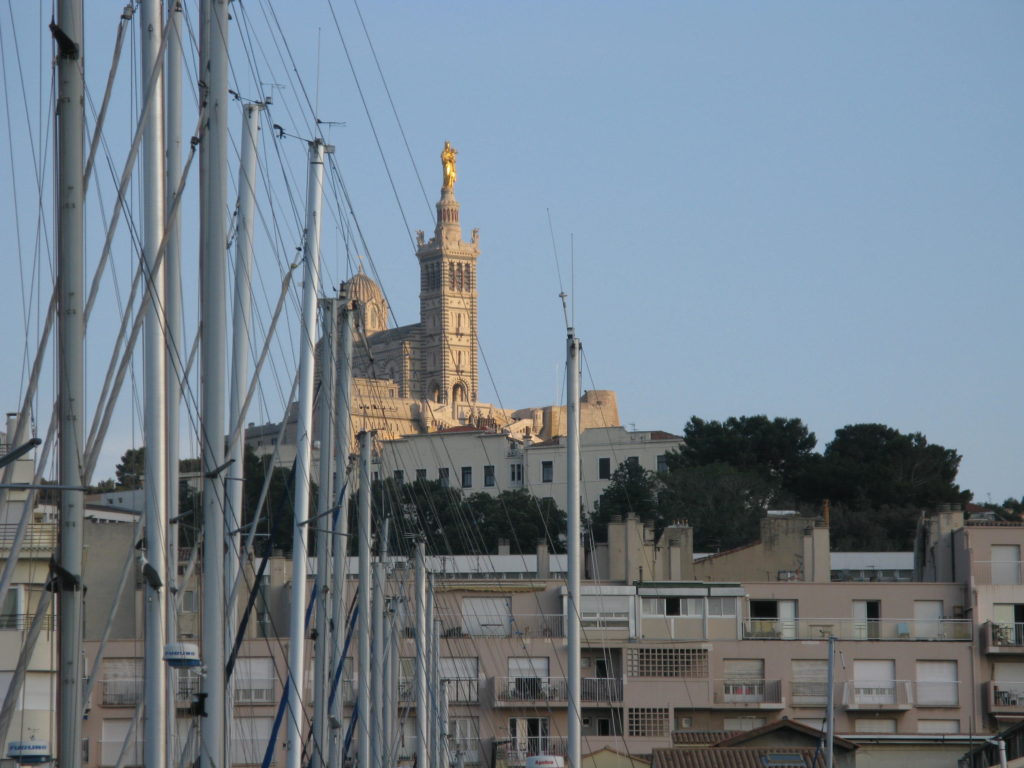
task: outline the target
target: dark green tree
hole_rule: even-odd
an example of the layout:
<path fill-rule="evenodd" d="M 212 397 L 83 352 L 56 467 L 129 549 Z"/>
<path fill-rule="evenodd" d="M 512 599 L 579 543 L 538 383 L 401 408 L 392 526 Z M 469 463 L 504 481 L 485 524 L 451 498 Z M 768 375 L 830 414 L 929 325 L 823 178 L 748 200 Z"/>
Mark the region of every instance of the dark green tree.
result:
<path fill-rule="evenodd" d="M 138 489 L 142 487 L 145 461 L 145 447 L 127 449 L 123 454 L 120 461 L 115 468 L 115 474 L 118 488 L 128 490 Z"/>
<path fill-rule="evenodd" d="M 638 461 L 627 459 L 612 474 L 608 485 L 602 495 L 595 504 L 595 508 L 590 521 L 594 536 L 600 541 L 606 540 L 608 522 L 617 516 L 623 518 L 634 514 L 639 520 L 653 525 L 659 534 L 663 527 L 658 497 L 661 484 L 656 474 L 643 468 Z"/>

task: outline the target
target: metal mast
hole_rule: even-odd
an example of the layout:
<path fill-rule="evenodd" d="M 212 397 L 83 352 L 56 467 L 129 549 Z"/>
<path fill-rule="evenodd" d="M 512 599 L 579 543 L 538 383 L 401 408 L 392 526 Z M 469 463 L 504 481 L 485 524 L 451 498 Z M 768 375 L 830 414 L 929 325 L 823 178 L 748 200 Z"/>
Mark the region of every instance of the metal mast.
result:
<path fill-rule="evenodd" d="M 83 235 L 84 209 L 83 179 L 84 167 L 84 70 L 81 47 L 83 42 L 83 0 L 60 0 L 53 32 L 56 41 L 58 90 L 56 110 L 57 147 L 56 178 L 58 270 L 58 400 L 59 426 L 58 473 L 61 487 L 59 564 L 66 574 L 59 582 L 59 668 L 60 672 L 58 757 L 62 768 L 76 768 L 81 765 L 82 678 L 81 645 L 83 624 L 82 561 L 83 491 L 71 489 L 82 487 L 82 457 L 85 413 L 84 390 L 84 326 L 83 319 L 84 279 Z"/>
<path fill-rule="evenodd" d="M 228 546 L 225 559 L 224 581 L 227 598 L 224 643 L 228 654 L 234 641 L 237 619 L 235 584 L 241 564 L 240 536 L 243 515 L 244 465 L 244 429 L 235 432 L 233 426 L 244 422 L 243 409 L 249 374 L 249 338 L 251 323 L 251 280 L 253 256 L 253 238 L 259 121 L 262 104 L 254 103 L 243 106 L 243 114 L 236 219 L 231 373 L 228 423 L 232 428 L 232 440 L 228 447 L 229 466 L 225 490 L 226 500 L 224 527 Z M 230 734 L 233 717 L 234 685 L 231 679 L 226 684 L 225 731 Z M 231 765 L 231 744 L 229 738 L 225 743 L 225 763 Z"/>
<path fill-rule="evenodd" d="M 337 386 L 335 444 L 335 474 L 339 489 L 337 496 L 337 510 L 334 520 L 332 584 L 332 603 L 331 610 L 334 632 L 331 647 L 331 681 L 334 677 L 343 661 L 342 653 L 347 624 L 346 578 L 349 524 L 348 503 L 350 488 L 347 475 L 348 461 L 351 445 L 351 406 L 352 314 L 346 286 L 341 285 L 337 303 L 340 328 L 339 362 Z M 329 753 L 329 766 L 339 765 L 340 759 L 344 697 L 336 693 L 330 714 L 333 722 Z"/>
<path fill-rule="evenodd" d="M 327 729 L 327 695 L 330 669 L 327 656 L 329 633 L 328 619 L 332 590 L 329 584 L 332 570 L 330 553 L 331 513 L 334 502 L 332 476 L 333 466 L 333 426 L 337 316 L 335 298 L 321 300 L 321 319 L 323 330 L 321 345 L 318 431 L 319 435 L 319 489 L 317 522 L 315 526 L 317 567 L 316 630 L 314 661 L 314 694 L 312 766 L 323 766 L 328 750 L 324 748 Z M 337 625 L 342 633 L 343 622 Z"/>
<path fill-rule="evenodd" d="M 371 762 L 375 768 L 386 765 L 383 734 L 385 722 L 383 714 L 386 669 L 385 658 L 384 616 L 385 612 L 384 567 L 383 563 L 387 550 L 388 520 L 378 529 L 378 555 L 372 569 L 372 648 L 370 681 L 372 706 L 370 724 L 373 748 L 371 754 Z"/>
<path fill-rule="evenodd" d="M 567 613 L 568 735 L 567 754 L 569 768 L 579 768 L 581 747 L 580 682 L 580 623 L 579 619 L 580 573 L 580 380 L 580 341 L 575 337 L 573 328 L 569 328 L 567 342 L 567 555 Z"/>
<path fill-rule="evenodd" d="M 179 411 L 183 371 L 182 350 L 183 328 L 181 291 L 180 218 L 169 215 L 181 179 L 181 100 L 182 66 L 181 22 L 182 10 L 179 0 L 171 0 L 174 10 L 169 16 L 164 32 L 167 38 L 164 83 L 165 105 L 165 203 L 166 207 L 164 265 L 164 311 L 166 342 L 166 422 L 167 546 L 166 589 L 171 598 L 166 600 L 166 635 L 169 641 L 178 640 L 176 595 L 177 587 L 179 489 Z M 166 672 L 166 742 L 168 755 L 176 755 L 175 712 L 176 670 L 168 665 Z"/>
<path fill-rule="evenodd" d="M 167 480 L 165 375 L 166 345 L 164 322 L 164 271 L 156 259 L 163 236 L 165 214 L 162 70 L 160 58 L 163 32 L 162 0 L 143 0 L 140 15 L 142 83 L 154 76 L 152 103 L 145 115 L 143 152 L 144 212 L 144 256 L 147 298 L 144 323 L 145 335 L 144 355 L 145 521 L 144 552 L 149 565 L 143 571 L 145 585 L 144 710 L 144 762 L 147 767 L 162 768 L 166 763 L 166 679 L 163 659 L 166 613 L 166 524 Z"/>
<path fill-rule="evenodd" d="M 307 204 L 304 241 L 302 319 L 299 344 L 300 361 L 298 399 L 292 566 L 292 596 L 290 626 L 289 657 L 288 753 L 287 768 L 300 768 L 302 753 L 302 725 L 303 719 L 302 690 L 304 678 L 305 621 L 307 561 L 306 542 L 308 511 L 310 500 L 314 371 L 314 350 L 316 334 L 316 304 L 319 291 L 319 262 L 324 153 L 331 150 L 318 139 L 309 142 L 309 165 L 307 181 Z"/>
<path fill-rule="evenodd" d="M 359 688 L 357 710 L 359 733 L 358 768 L 371 768 L 370 696 L 369 689 L 371 656 L 370 639 L 370 525 L 371 518 L 370 497 L 370 472 L 372 444 L 372 433 L 365 431 L 359 434 L 360 450 L 358 503 L 358 532 L 359 578 L 358 594 L 359 628 L 358 644 L 359 660 Z"/>
<path fill-rule="evenodd" d="M 827 684 L 828 698 L 826 713 L 826 768 L 832 768 L 834 752 L 834 696 L 833 692 L 834 686 L 835 642 L 835 637 L 830 635 L 828 642 Z"/>
<path fill-rule="evenodd" d="M 207 128 L 200 148 L 202 181 L 201 217 L 201 437 L 203 484 L 203 572 L 202 655 L 207 670 L 204 677 L 205 717 L 201 718 L 200 768 L 223 768 L 225 732 L 224 593 L 224 486 L 222 480 L 224 460 L 226 346 L 226 224 L 227 186 L 226 182 L 228 98 L 228 12 L 226 0 L 201 0 L 200 78 L 207 86 L 204 94 Z"/>
<path fill-rule="evenodd" d="M 417 718 L 416 766 L 428 767 L 427 749 L 429 738 L 429 711 L 427 667 L 427 633 L 428 629 L 427 610 L 427 598 L 425 552 L 425 543 L 421 539 L 416 546 L 415 600 L 416 614 L 416 659 L 415 663 L 416 681 L 416 708 Z"/>

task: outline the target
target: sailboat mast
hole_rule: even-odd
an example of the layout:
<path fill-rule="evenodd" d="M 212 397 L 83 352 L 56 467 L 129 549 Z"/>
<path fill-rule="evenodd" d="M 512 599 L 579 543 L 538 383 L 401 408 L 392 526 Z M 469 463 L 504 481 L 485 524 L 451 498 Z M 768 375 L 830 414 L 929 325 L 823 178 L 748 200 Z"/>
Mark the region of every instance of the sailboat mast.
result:
<path fill-rule="evenodd" d="M 166 613 L 166 512 L 167 490 L 165 379 L 166 345 L 164 321 L 164 275 L 162 265 L 155 260 L 163 237 L 165 215 L 162 68 L 160 57 L 162 47 L 163 25 L 161 0 L 142 0 L 140 16 L 142 82 L 153 80 L 152 102 L 144 118 L 143 159 L 144 253 L 146 294 L 144 364 L 145 519 L 144 552 L 149 566 L 144 571 L 145 611 L 144 672 L 144 762 L 147 768 L 163 768 L 166 764 L 166 680 L 163 659 Z"/>
<path fill-rule="evenodd" d="M 303 721 L 302 692 L 304 677 L 305 623 L 307 559 L 306 544 L 308 511 L 310 499 L 314 372 L 314 347 L 316 335 L 316 303 L 319 290 L 319 262 L 324 153 L 331 149 L 318 139 L 309 143 L 309 165 L 307 181 L 307 202 L 303 266 L 302 322 L 300 327 L 299 360 L 298 420 L 296 430 L 296 457 L 292 565 L 292 594 L 289 649 L 289 663 L 290 677 L 288 717 L 288 768 L 300 768 L 302 753 L 302 725 Z"/>
<path fill-rule="evenodd" d="M 58 755 L 62 768 L 78 768 L 81 764 L 82 683 L 81 652 L 83 621 L 82 563 L 83 535 L 82 457 L 85 413 L 84 388 L 84 255 L 83 232 L 84 115 L 83 0 L 60 0 L 53 32 L 56 41 L 58 90 L 56 113 L 57 146 L 56 177 L 58 268 L 58 392 L 59 426 L 58 471 L 61 490 L 59 563 L 64 573 L 59 582 L 59 650 L 60 670 Z"/>
<path fill-rule="evenodd" d="M 428 767 L 427 747 L 429 738 L 428 721 L 427 633 L 428 628 L 426 572 L 425 557 L 425 542 L 421 539 L 416 545 L 415 601 L 416 615 L 416 656 L 415 661 L 416 683 L 416 718 L 417 730 L 416 753 L 416 766 Z"/>
<path fill-rule="evenodd" d="M 207 86 L 203 98 L 208 126 L 200 148 L 202 181 L 201 200 L 201 325 L 202 331 L 201 362 L 201 436 L 203 484 L 203 573 L 202 654 L 206 669 L 203 689 L 206 716 L 201 719 L 200 768 L 223 768 L 225 735 L 224 572 L 224 450 L 226 349 L 226 239 L 228 103 L 228 19 L 227 0 L 201 0 L 200 78 Z"/>
<path fill-rule="evenodd" d="M 358 504 L 358 547 L 359 569 L 358 596 L 359 624 L 358 646 L 359 662 L 359 686 L 357 710 L 359 732 L 358 768 L 371 768 L 371 750 L 372 736 L 370 728 L 370 712 L 371 706 L 368 682 L 371 678 L 370 616 L 370 524 L 371 520 L 370 473 L 372 442 L 372 433 L 365 431 L 359 434 L 360 449 Z"/>
<path fill-rule="evenodd" d="M 567 502 L 567 614 L 568 734 L 567 755 L 569 768 L 579 768 L 581 747 L 580 680 L 580 497 L 580 356 L 581 344 L 570 327 L 567 340 Z"/>

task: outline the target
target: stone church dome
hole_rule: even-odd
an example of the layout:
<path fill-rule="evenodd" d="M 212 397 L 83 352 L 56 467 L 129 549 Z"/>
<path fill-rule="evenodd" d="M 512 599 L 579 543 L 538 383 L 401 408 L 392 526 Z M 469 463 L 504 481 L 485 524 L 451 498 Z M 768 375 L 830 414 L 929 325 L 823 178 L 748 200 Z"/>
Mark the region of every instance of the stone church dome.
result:
<path fill-rule="evenodd" d="M 348 295 L 360 305 L 360 311 L 361 327 L 367 335 L 385 330 L 387 326 L 388 305 L 378 284 L 366 275 L 360 263 L 357 274 L 348 281 Z"/>

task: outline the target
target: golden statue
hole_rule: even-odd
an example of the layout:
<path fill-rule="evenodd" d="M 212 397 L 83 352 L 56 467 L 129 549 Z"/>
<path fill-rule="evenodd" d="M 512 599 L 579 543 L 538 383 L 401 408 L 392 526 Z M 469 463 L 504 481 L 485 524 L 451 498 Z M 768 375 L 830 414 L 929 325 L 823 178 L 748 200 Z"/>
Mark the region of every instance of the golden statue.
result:
<path fill-rule="evenodd" d="M 452 190 L 457 177 L 456 170 L 456 160 L 457 150 L 454 149 L 449 141 L 445 141 L 445 144 L 441 154 L 441 158 L 443 167 L 443 182 L 442 189 Z"/>

